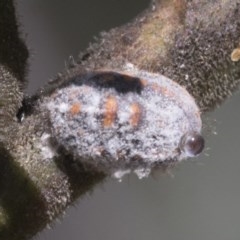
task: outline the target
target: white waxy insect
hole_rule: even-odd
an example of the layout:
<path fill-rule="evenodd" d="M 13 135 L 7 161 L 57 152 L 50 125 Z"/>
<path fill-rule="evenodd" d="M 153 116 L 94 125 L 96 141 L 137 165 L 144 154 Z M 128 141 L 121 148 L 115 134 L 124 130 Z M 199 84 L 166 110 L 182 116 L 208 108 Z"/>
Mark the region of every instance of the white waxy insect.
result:
<path fill-rule="evenodd" d="M 134 172 L 141 178 L 147 176 L 153 168 L 169 163 L 198 155 L 204 149 L 204 140 L 200 133 L 202 125 L 199 109 L 191 95 L 182 87 L 175 82 L 159 74 L 135 70 L 130 72 L 96 71 L 75 76 L 66 84 L 50 95 L 44 102 L 49 111 L 50 120 L 52 124 L 52 133 L 58 143 L 74 156 L 75 161 L 80 161 L 86 166 L 95 168 L 105 173 L 121 178 L 125 173 Z"/>

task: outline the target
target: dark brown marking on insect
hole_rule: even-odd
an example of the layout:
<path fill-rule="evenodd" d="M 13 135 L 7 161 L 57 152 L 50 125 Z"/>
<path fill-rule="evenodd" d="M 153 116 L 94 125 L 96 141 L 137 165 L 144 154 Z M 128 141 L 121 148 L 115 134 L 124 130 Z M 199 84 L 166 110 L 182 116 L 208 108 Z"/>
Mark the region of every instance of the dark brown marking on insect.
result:
<path fill-rule="evenodd" d="M 115 89 L 118 93 L 122 93 L 125 94 L 131 92 L 135 92 L 139 94 L 140 94 L 144 87 L 141 81 L 138 77 L 134 77 L 129 75 L 115 72 L 107 71 L 103 71 L 105 72 L 96 72 L 88 74 L 83 80 L 80 76 L 78 78 L 77 76 L 71 81 L 70 82 L 76 85 L 83 85 L 92 86 L 98 88 L 110 88 Z"/>
<path fill-rule="evenodd" d="M 117 101 L 115 97 L 113 96 L 109 96 L 107 99 L 105 104 L 104 107 L 105 110 L 104 111 L 103 125 L 106 129 L 106 127 L 111 127 L 113 124 L 116 118 L 117 114 Z"/>
<path fill-rule="evenodd" d="M 130 117 L 130 123 L 132 127 L 137 127 L 139 124 L 141 119 L 142 113 L 142 111 L 140 105 L 138 103 L 134 103 L 130 105 L 131 116 Z"/>
<path fill-rule="evenodd" d="M 80 113 L 81 109 L 81 104 L 78 102 L 74 103 L 71 107 L 70 110 L 71 115 L 75 115 Z"/>

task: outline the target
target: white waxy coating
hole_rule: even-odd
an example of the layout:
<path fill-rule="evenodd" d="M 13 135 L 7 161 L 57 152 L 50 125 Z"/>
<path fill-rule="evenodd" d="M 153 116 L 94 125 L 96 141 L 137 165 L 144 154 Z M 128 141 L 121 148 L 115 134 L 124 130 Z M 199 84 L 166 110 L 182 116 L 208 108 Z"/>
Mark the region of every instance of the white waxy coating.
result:
<path fill-rule="evenodd" d="M 202 151 L 204 144 L 203 139 L 200 134 L 202 124 L 199 110 L 194 100 L 184 88 L 162 75 L 135 70 L 131 72 L 118 73 L 107 71 L 99 71 L 75 77 L 64 87 L 56 90 L 43 104 L 49 109 L 53 135 L 59 144 L 72 154 L 76 160 L 111 175 L 118 177 L 130 172 L 135 172 L 140 178 L 148 175 L 153 168 L 167 162 L 178 161 L 196 155 Z M 194 144 L 185 143 L 182 139 L 191 139 Z M 197 144 L 193 140 L 201 138 L 202 142 Z M 198 137 L 185 138 L 190 134 Z"/>

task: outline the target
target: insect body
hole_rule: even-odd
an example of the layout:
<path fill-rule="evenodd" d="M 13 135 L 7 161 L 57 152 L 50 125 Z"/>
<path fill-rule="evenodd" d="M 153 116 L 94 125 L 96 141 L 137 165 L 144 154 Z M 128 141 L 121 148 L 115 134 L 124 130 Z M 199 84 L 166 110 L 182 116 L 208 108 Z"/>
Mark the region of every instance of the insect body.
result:
<path fill-rule="evenodd" d="M 194 100 L 185 89 L 173 81 L 161 75 L 141 71 L 131 72 L 96 71 L 73 77 L 63 88 L 56 90 L 45 103 L 48 107 L 52 124 L 52 132 L 60 145 L 73 154 L 75 159 L 106 173 L 118 176 L 122 173 L 134 171 L 141 177 L 147 175 L 154 167 L 168 162 L 177 161 L 197 155 L 203 150 L 204 140 L 200 134 L 201 128 L 200 112 Z"/>

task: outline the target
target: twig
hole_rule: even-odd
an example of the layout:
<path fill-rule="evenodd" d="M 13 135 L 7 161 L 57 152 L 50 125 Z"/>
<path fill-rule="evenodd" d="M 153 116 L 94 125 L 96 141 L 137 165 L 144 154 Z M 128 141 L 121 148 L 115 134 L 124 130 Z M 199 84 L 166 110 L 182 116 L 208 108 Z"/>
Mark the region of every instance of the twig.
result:
<path fill-rule="evenodd" d="M 55 218 L 76 199 L 105 178 L 105 174 L 95 170 L 87 169 L 82 165 L 73 161 L 71 153 L 67 154 L 65 150 L 58 147 L 55 136 L 51 135 L 52 129 L 48 110 L 42 106 L 41 102 L 75 76 L 98 69 L 107 69 L 113 71 L 123 71 L 127 63 L 131 63 L 139 69 L 164 75 L 185 87 L 195 99 L 202 112 L 210 110 L 219 104 L 236 90 L 240 80 L 240 62 L 235 53 L 239 46 L 240 34 L 240 0 L 214 1 L 204 1 L 164 0 L 153 1 L 148 9 L 141 14 L 132 22 L 122 27 L 113 29 L 107 33 L 102 33 L 100 39 L 86 50 L 80 58 L 77 65 L 60 74 L 35 96 L 24 100 L 23 108 L 19 111 L 23 94 L 24 80 L 28 53 L 25 46 L 18 36 L 18 31 L 12 1 L 2 0 L 0 4 L 0 115 L 1 138 L 0 185 L 1 192 L 0 221 L 0 239 L 28 239 L 40 231 Z M 19 122 L 15 117 L 18 112 Z M 26 118 L 21 121 L 24 113 Z"/>

